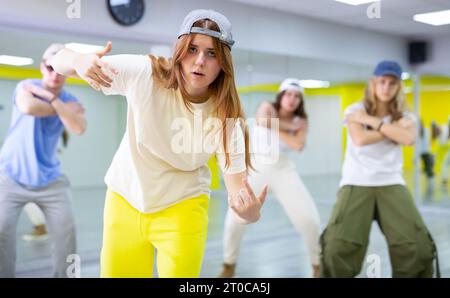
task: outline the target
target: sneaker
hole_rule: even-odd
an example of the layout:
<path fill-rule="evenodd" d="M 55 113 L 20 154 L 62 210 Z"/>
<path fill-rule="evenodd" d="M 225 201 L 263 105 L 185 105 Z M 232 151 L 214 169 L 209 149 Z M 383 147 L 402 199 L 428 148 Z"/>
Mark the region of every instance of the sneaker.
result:
<path fill-rule="evenodd" d="M 223 266 L 223 270 L 219 276 L 217 277 L 220 278 L 230 278 L 234 277 L 235 273 L 235 270 L 236 264 L 228 264 L 224 263 Z"/>
<path fill-rule="evenodd" d="M 44 240 L 48 239 L 49 236 L 45 225 L 37 225 L 39 226 L 35 226 L 32 232 L 28 234 L 25 234 L 22 236 L 23 240 L 27 241 Z"/>

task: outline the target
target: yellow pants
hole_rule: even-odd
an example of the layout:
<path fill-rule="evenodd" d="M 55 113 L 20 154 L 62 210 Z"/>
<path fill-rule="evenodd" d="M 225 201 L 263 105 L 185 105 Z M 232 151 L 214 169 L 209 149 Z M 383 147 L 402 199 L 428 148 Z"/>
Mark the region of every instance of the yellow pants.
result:
<path fill-rule="evenodd" d="M 159 277 L 198 277 L 201 269 L 207 234 L 209 199 L 207 195 L 201 195 L 181 202 L 156 213 L 148 214 L 141 213 L 130 205 L 125 199 L 115 192 L 108 190 L 106 196 L 104 220 L 103 245 L 101 255 L 101 277 L 153 277 L 154 255 L 156 250 L 157 273 Z"/>

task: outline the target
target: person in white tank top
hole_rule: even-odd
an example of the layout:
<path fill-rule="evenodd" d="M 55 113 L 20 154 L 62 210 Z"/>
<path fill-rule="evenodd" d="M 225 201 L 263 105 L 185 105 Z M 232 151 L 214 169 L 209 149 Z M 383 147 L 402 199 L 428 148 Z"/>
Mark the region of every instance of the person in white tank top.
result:
<path fill-rule="evenodd" d="M 311 195 L 300 178 L 295 165 L 287 155 L 291 152 L 301 152 L 305 146 L 308 129 L 307 116 L 304 107 L 303 91 L 298 79 L 285 79 L 280 86 L 279 92 L 274 103 L 266 102 L 262 103 L 257 112 L 256 121 L 251 130 L 252 157 L 255 170 L 249 175 L 249 182 L 255 190 L 262 189 L 263 185 L 267 183 L 282 206 L 297 232 L 302 236 L 305 242 L 311 264 L 314 278 L 320 275 L 319 260 L 319 246 L 320 220 L 318 211 Z M 234 277 L 241 242 L 246 227 L 239 223 L 230 209 L 226 217 L 223 240 L 224 252 L 224 259 L 223 270 L 219 276 L 225 278 Z"/>

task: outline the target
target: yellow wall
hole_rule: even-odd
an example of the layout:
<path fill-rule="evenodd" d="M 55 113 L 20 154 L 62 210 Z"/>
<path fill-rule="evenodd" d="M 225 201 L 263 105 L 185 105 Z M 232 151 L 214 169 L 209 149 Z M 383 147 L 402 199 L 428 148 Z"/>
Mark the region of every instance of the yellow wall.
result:
<path fill-rule="evenodd" d="M 38 69 L 18 67 L 9 66 L 1 65 L 0 63 L 0 79 L 13 80 L 22 80 L 32 78 L 41 78 L 42 76 Z M 82 80 L 78 79 L 68 78 L 67 80 L 67 84 L 72 85 L 83 85 L 88 86 L 88 84 Z"/>

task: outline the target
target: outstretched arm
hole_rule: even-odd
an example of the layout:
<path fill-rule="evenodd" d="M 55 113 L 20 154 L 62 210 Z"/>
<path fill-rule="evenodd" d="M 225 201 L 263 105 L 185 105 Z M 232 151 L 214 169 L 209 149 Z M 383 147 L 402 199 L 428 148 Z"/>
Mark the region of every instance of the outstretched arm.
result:
<path fill-rule="evenodd" d="M 77 77 L 82 79 L 88 83 L 93 88 L 100 92 L 101 86 L 110 87 L 112 80 L 105 72 L 110 72 L 116 75 L 117 70 L 105 62 L 100 59 L 102 57 L 112 49 L 112 43 L 108 42 L 104 49 L 96 53 L 83 54 L 75 52 L 69 49 L 64 49 L 58 52 L 55 56 L 51 58 L 49 62 L 55 70 L 57 72 L 65 76 Z"/>

